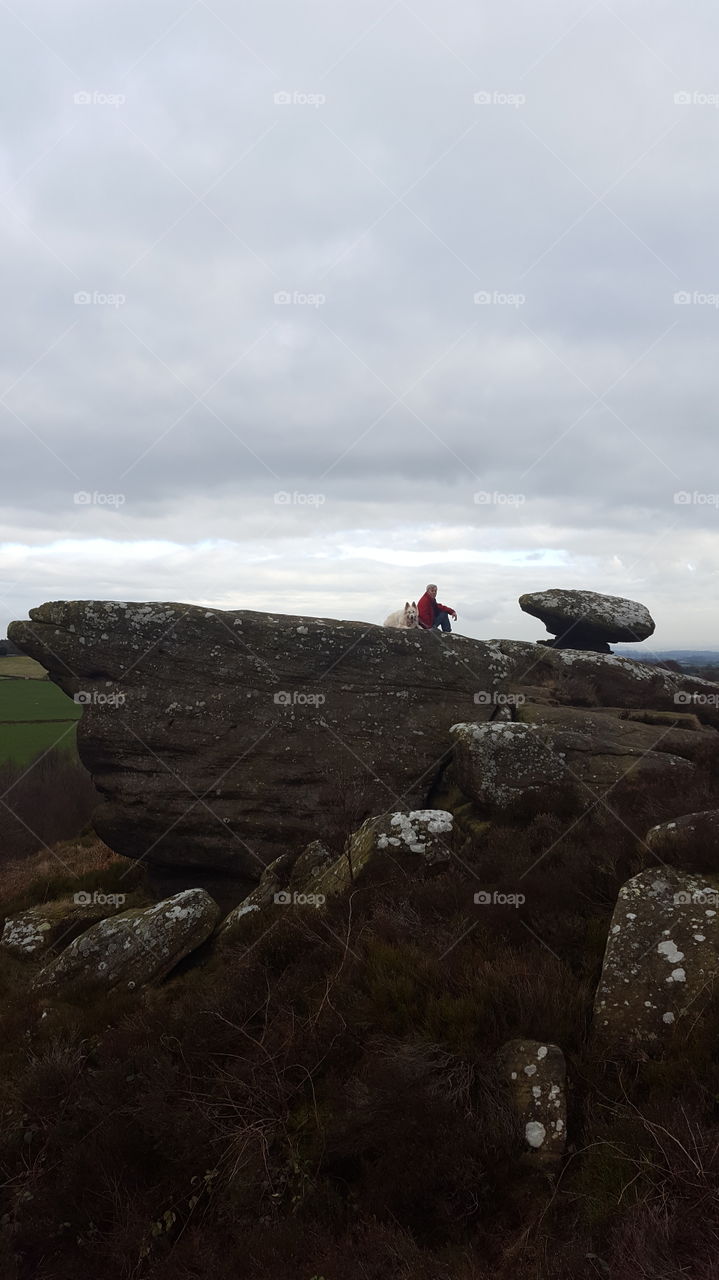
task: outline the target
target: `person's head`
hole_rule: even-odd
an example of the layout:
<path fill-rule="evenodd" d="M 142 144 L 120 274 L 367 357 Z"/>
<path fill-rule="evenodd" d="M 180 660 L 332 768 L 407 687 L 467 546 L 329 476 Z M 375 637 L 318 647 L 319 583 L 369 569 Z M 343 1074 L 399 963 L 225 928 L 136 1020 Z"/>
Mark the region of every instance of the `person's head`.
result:
<path fill-rule="evenodd" d="M 426 593 L 430 595 L 435 599 L 437 592 L 437 584 L 428 584 L 426 588 Z"/>

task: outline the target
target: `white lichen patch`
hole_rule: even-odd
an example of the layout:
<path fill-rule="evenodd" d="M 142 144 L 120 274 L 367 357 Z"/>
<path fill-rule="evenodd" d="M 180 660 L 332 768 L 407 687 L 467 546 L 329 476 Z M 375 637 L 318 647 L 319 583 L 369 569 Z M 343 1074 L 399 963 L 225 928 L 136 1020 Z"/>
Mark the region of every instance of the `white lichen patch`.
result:
<path fill-rule="evenodd" d="M 525 1129 L 525 1137 L 529 1146 L 536 1149 L 542 1146 L 546 1137 L 546 1128 L 541 1122 L 534 1120 L 526 1122 Z"/>

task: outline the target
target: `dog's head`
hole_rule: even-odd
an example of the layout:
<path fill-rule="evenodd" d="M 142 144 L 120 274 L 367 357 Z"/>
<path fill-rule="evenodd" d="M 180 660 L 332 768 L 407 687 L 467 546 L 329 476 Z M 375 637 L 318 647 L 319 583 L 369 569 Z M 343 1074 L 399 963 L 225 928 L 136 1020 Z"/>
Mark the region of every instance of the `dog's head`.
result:
<path fill-rule="evenodd" d="M 404 608 L 404 625 L 409 628 L 413 628 L 418 627 L 418 611 L 416 602 L 406 602 Z"/>

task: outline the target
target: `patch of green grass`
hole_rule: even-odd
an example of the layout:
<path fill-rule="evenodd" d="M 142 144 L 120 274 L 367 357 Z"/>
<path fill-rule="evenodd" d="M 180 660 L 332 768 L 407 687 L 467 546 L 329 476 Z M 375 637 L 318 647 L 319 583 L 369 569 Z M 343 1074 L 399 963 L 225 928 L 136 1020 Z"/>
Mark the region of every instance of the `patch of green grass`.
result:
<path fill-rule="evenodd" d="M 69 720 L 79 718 L 83 709 L 50 681 L 32 680 L 9 680 L 0 682 L 0 722 L 44 720 Z"/>
<path fill-rule="evenodd" d="M 72 758 L 77 758 L 76 737 L 76 722 L 73 720 L 48 722 L 0 724 L 0 762 L 9 761 L 18 764 L 25 764 L 52 746 L 57 746 L 57 750 L 66 751 Z"/>
<path fill-rule="evenodd" d="M 46 669 L 38 662 L 26 655 L 16 655 L 12 656 L 0 656 L 0 677 L 23 677 L 35 679 L 44 679 L 47 674 Z"/>

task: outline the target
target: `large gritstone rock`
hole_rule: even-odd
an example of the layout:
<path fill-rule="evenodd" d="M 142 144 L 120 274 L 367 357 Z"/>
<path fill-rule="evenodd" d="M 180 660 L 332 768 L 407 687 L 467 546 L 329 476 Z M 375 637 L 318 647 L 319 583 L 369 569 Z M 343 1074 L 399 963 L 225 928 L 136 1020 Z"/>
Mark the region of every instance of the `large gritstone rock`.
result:
<path fill-rule="evenodd" d="M 659 1056 L 667 1039 L 681 1029 L 685 1016 L 693 1022 L 710 1000 L 719 969 L 719 878 L 684 874 L 668 868 L 646 870 L 627 882 L 620 891 L 609 932 L 602 973 L 595 1000 L 593 1027 L 596 1043 L 605 1056 Z"/>
<path fill-rule="evenodd" d="M 524 594 L 519 599 L 520 609 L 544 621 L 547 631 L 555 635 L 555 640 L 547 643 L 563 648 L 595 649 L 601 652 L 609 652 L 609 643 L 643 641 L 654 632 L 655 624 L 648 611 L 644 606 L 634 601 L 588 591 L 552 589 L 542 592 Z"/>
<path fill-rule="evenodd" d="M 62 943 L 68 944 L 92 925 L 121 910 L 126 895 L 78 892 L 72 897 L 66 897 L 31 907 L 15 916 L 5 919 L 0 945 L 22 958 L 35 958 L 43 952 Z"/>
<path fill-rule="evenodd" d="M 632 787 L 661 776 L 672 782 L 692 777 L 695 767 L 692 761 L 703 747 L 704 735 L 692 730 L 650 725 L 622 718 L 606 709 L 590 713 L 579 709 L 524 704 L 519 710 L 522 722 L 465 723 L 451 727 L 455 745 L 454 769 L 457 781 L 465 796 L 479 804 L 505 806 L 525 795 L 559 783 L 576 785 L 592 794 L 603 794 L 619 784 Z"/>
<path fill-rule="evenodd" d="M 520 1120 L 528 1150 L 526 1154 L 532 1161 L 544 1165 L 551 1165 L 562 1157 L 565 1149 L 567 1116 L 565 1086 L 566 1082 L 566 1067 L 563 1053 L 557 1045 L 533 1040 L 512 1040 L 503 1046 L 498 1055 L 498 1064 L 501 1074 L 508 1085 Z"/>
<path fill-rule="evenodd" d="M 10 624 L 12 641 L 43 664 L 60 687 L 85 703 L 78 727 L 78 751 L 103 798 L 93 818 L 96 830 L 113 850 L 181 876 L 184 867 L 190 884 L 210 884 L 205 872 L 229 872 L 255 884 L 264 866 L 286 852 L 296 855 L 314 838 L 335 842 L 346 827 L 347 793 L 355 790 L 363 797 L 364 815 L 425 806 L 450 749 L 449 726 L 460 721 L 484 721 L 508 706 L 496 700 L 509 694 L 532 702 L 572 704 L 580 696 L 587 704 L 674 710 L 679 693 L 719 694 L 719 686 L 629 660 L 505 640 L 477 641 L 459 635 L 399 630 L 361 623 L 205 609 L 186 605 L 77 601 L 49 603 L 31 611 L 31 621 Z M 715 703 L 691 708 L 703 723 L 719 721 Z"/>
<path fill-rule="evenodd" d="M 710 860 L 709 865 L 714 865 L 710 859 L 715 858 L 717 870 L 719 870 L 719 810 L 710 810 L 680 816 L 673 820 L 651 827 L 645 838 L 646 845 L 660 857 L 670 859 L 674 856 L 681 856 L 683 861 L 690 860 L 693 854 Z"/>
<path fill-rule="evenodd" d="M 204 890 L 196 889 L 182 892 L 145 910 L 131 910 L 101 921 L 72 942 L 54 961 L 40 972 L 35 980 L 35 987 L 45 989 L 79 983 L 109 989 L 120 985 L 131 991 L 166 976 L 181 960 L 210 936 L 220 916 L 220 909 Z"/>

